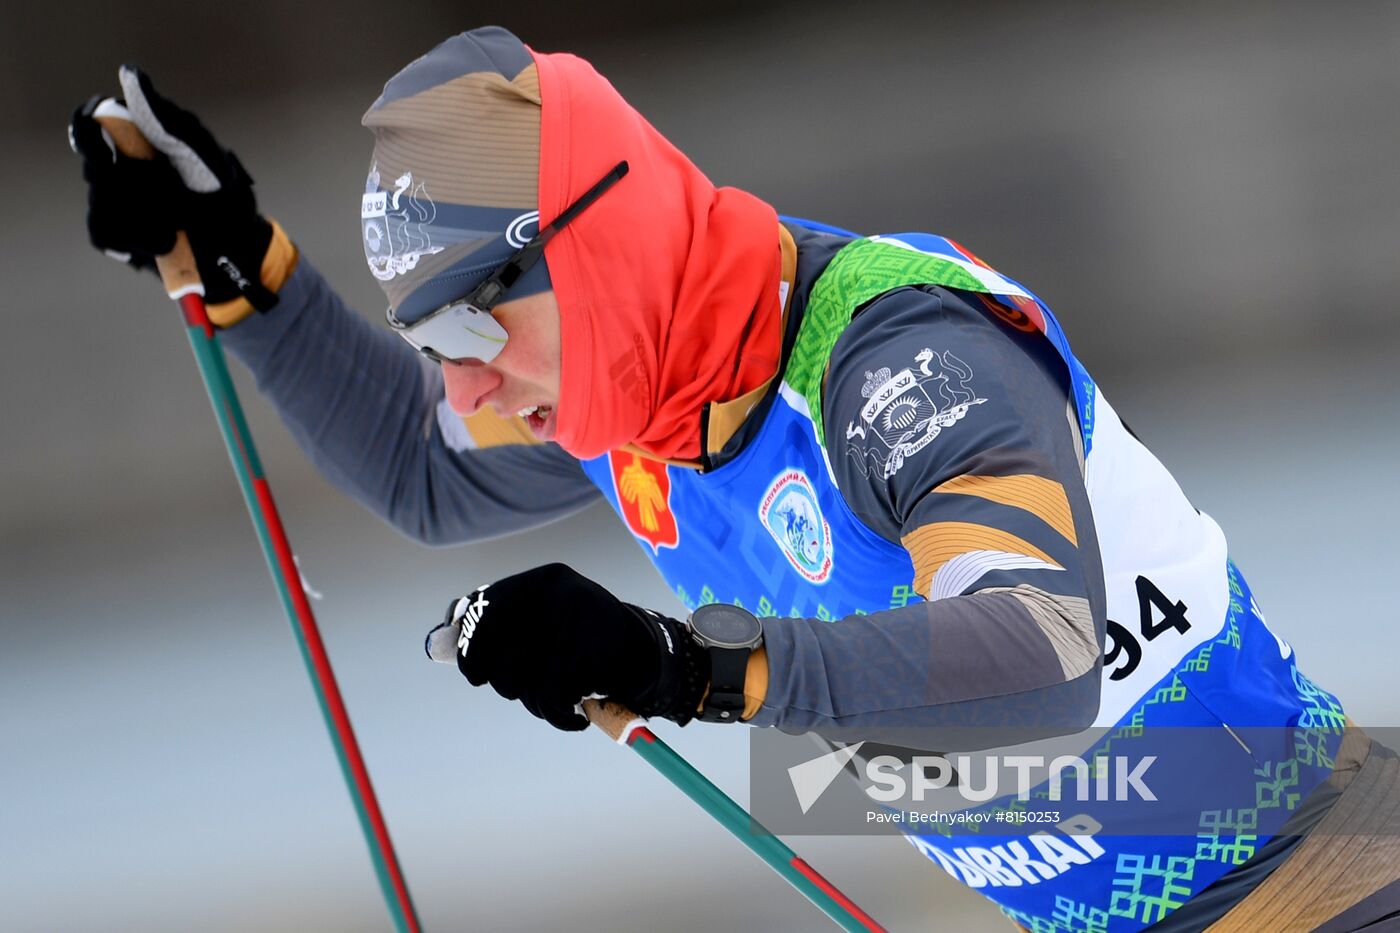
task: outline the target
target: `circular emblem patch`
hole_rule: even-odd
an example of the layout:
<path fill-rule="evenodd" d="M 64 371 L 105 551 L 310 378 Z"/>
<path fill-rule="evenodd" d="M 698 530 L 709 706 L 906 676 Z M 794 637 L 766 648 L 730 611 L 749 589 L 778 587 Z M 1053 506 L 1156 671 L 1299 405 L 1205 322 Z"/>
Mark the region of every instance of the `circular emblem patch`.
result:
<path fill-rule="evenodd" d="M 832 567 L 832 545 L 829 525 L 821 513 L 816 494 L 808 477 L 800 470 L 790 469 L 778 474 L 770 484 L 761 500 L 758 512 L 760 519 L 791 564 L 804 578 L 813 583 L 825 583 Z"/>

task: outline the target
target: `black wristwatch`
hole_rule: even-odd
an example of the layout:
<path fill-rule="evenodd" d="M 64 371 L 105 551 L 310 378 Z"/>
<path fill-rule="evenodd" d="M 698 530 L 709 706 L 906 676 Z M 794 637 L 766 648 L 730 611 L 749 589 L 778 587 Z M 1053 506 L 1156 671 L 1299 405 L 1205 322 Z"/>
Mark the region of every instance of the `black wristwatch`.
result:
<path fill-rule="evenodd" d="M 749 655 L 763 643 L 762 626 L 758 619 L 746 610 L 732 605 L 716 603 L 699 607 L 691 615 L 687 624 L 694 641 L 708 652 L 711 664 L 710 688 L 698 718 L 708 722 L 740 722 L 745 705 L 744 685 Z"/>

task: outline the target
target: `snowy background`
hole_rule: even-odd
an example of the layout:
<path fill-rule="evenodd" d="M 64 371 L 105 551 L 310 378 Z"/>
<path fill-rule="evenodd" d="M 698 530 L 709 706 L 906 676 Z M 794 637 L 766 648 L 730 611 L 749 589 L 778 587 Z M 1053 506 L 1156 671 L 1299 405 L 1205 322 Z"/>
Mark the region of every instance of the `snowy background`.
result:
<path fill-rule="evenodd" d="M 873 232 L 924 228 L 953 235 L 1051 303 L 1107 395 L 1202 508 L 1220 521 L 1272 624 L 1362 724 L 1400 725 L 1396 567 L 1400 325 L 1400 6 L 1384 3 L 976 4 L 714 4 L 469 4 L 84 2 L 48 9 L 6 3 L 0 56 L 7 222 L 0 226 L 4 337 L 0 342 L 0 418 L 0 930 L 378 930 L 388 925 L 367 856 L 308 682 L 255 544 L 174 311 L 155 286 L 86 248 L 78 167 L 62 136 L 68 111 L 90 93 L 113 88 L 119 61 L 140 61 L 165 92 L 199 112 L 256 176 L 261 204 L 366 314 L 382 306 L 361 258 L 355 212 L 371 141 L 357 119 L 392 72 L 448 34 L 496 20 L 541 48 L 579 51 L 717 181 L 750 189 L 787 211 Z M 822 930 L 822 919 L 636 758 L 593 735 L 562 736 L 421 656 L 421 637 L 453 594 L 532 564 L 565 559 L 634 602 L 678 610 L 628 535 L 602 506 L 523 538 L 451 550 L 421 550 L 357 509 L 316 476 L 239 372 L 263 460 L 309 580 L 326 595 L 315 609 L 427 930 Z M 894 930 L 1006 930 L 997 913 L 894 839 L 794 838 L 794 848 Z M 743 730 L 700 727 L 660 733 L 738 799 L 746 799 L 747 747 Z"/>

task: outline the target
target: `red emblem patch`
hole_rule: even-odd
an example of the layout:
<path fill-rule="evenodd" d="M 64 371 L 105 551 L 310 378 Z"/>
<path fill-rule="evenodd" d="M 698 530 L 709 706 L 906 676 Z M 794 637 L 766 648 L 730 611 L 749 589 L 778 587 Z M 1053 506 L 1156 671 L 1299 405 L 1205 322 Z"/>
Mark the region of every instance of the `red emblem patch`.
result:
<path fill-rule="evenodd" d="M 670 485 L 667 464 L 632 453 L 615 451 L 609 454 L 610 470 L 621 513 L 630 531 L 650 545 L 655 554 L 661 547 L 676 548 L 679 537 L 678 526 L 669 505 Z"/>
<path fill-rule="evenodd" d="M 1008 307 L 998 298 L 986 295 L 979 295 L 986 306 L 1009 325 L 1026 332 L 1033 332 L 1037 330 L 1044 333 L 1046 329 L 1044 316 L 1037 303 L 1031 298 L 1019 296 L 1001 296 L 1015 307 Z M 993 272 L 996 270 L 960 244 L 950 239 L 948 243 L 974 264 Z"/>
<path fill-rule="evenodd" d="M 978 297 L 987 309 L 1007 324 L 1021 331 L 1031 333 L 1045 331 L 1043 313 L 1032 299 L 1015 296 L 1005 296 L 1015 307 L 1004 304 L 996 297 L 979 293 Z"/>

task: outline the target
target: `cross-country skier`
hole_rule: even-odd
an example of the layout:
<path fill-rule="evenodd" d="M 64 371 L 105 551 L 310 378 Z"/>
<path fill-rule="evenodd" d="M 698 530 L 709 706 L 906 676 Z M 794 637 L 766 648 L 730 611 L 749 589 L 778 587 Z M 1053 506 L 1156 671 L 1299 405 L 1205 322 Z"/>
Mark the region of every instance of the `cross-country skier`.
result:
<path fill-rule="evenodd" d="M 551 522 L 604 497 L 693 616 L 686 624 L 627 604 L 561 564 L 527 570 L 456 599 L 428 649 L 560 729 L 582 730 L 581 698 L 605 695 L 645 715 L 816 731 L 1006 723 L 1063 735 L 1097 723 L 1143 752 L 1166 727 L 1191 727 L 1212 779 L 1176 781 L 1170 806 L 1188 829 L 1159 835 L 1088 834 L 1072 856 L 1041 857 L 1031 830 L 968 841 L 935 833 L 913 837 L 919 850 L 1030 931 L 1380 930 L 1400 912 L 1400 760 L 1347 724 L 1340 701 L 1302 674 L 1290 646 L 1271 633 L 1217 523 L 1197 511 L 1080 365 L 1047 305 L 952 240 L 920 233 L 863 238 L 785 219 L 753 194 L 715 186 L 578 57 L 534 52 L 501 28 L 483 28 L 451 38 L 397 74 L 363 117 L 376 142 L 360 206 L 365 259 L 389 299 L 389 327 L 368 325 L 350 311 L 279 226 L 258 214 L 248 174 L 195 118 L 156 93 L 145 75 L 123 72 L 126 103 L 164 158 L 148 164 L 114 156 L 86 106 L 71 123 L 90 193 L 89 229 L 94 245 L 143 268 L 189 231 L 214 320 L 315 463 L 339 486 L 409 535 L 431 545 L 473 541 Z"/>

